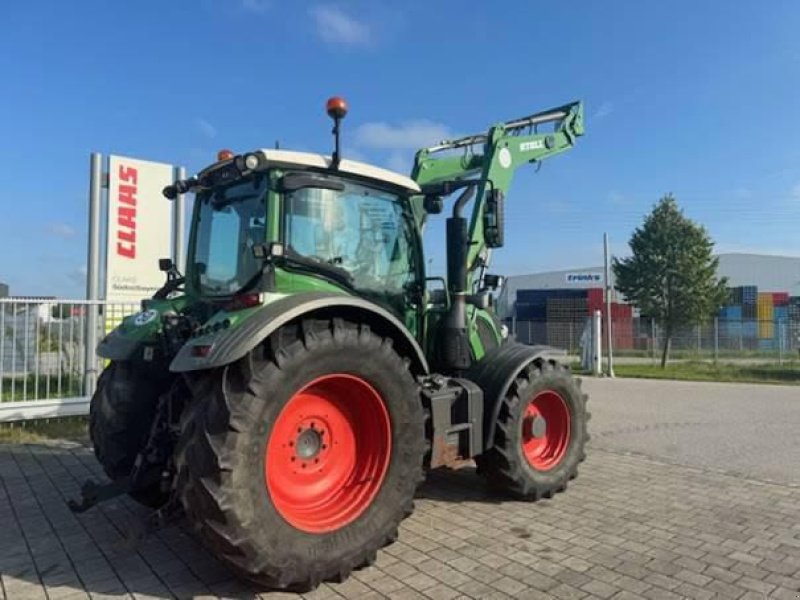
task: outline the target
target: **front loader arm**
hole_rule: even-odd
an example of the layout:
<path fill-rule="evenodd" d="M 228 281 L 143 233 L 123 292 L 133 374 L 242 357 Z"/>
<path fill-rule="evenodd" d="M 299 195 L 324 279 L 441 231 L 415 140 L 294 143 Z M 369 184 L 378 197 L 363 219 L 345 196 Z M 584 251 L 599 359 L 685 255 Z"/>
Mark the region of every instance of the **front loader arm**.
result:
<path fill-rule="evenodd" d="M 442 142 L 438 145 L 420 150 L 416 154 L 412 177 L 422 186 L 447 181 L 474 180 L 478 188 L 469 226 L 469 248 L 467 252 L 467 268 L 470 280 L 478 258 L 486 250 L 483 228 L 483 213 L 488 190 L 493 188 L 507 194 L 515 171 L 520 166 L 538 162 L 570 149 L 584 132 L 582 102 L 575 102 L 560 107 L 495 125 L 485 134 L 479 134 Z M 540 132 L 539 127 L 547 124 L 553 124 L 553 131 Z M 456 151 L 464 149 L 460 155 L 438 155 L 446 151 Z M 482 145 L 482 155 L 472 152 Z"/>

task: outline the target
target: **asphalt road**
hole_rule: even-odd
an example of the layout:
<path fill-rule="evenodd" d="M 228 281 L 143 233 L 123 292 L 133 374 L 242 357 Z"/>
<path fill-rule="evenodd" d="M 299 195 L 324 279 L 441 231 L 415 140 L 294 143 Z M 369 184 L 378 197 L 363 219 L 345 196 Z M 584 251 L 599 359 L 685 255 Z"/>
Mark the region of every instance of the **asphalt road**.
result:
<path fill-rule="evenodd" d="M 763 481 L 800 485 L 800 387 L 763 385 L 688 382 L 628 379 L 601 379 L 585 378 L 583 384 L 590 397 L 592 446 L 602 449 L 635 453 L 680 464 L 714 469 Z"/>

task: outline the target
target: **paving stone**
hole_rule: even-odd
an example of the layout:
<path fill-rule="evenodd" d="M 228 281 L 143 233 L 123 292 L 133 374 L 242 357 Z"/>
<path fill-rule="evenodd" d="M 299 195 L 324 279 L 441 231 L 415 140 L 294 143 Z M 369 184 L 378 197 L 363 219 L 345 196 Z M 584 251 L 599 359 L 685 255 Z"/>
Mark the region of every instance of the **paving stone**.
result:
<path fill-rule="evenodd" d="M 591 452 L 581 475 L 566 493 L 548 501 L 530 504 L 499 499 L 489 494 L 472 469 L 435 473 L 420 491 L 417 512 L 402 524 L 399 541 L 380 552 L 374 567 L 359 572 L 342 584 L 326 584 L 302 597 L 312 599 L 397 597 L 403 600 L 473 598 L 638 598 L 657 599 L 770 596 L 797 600 L 800 583 L 800 493 L 800 489 L 754 482 L 718 473 L 611 453 Z M 116 598 L 215 597 L 252 598 L 256 594 L 204 550 L 183 524 L 172 526 L 133 545 L 126 538 L 129 525 L 145 513 L 129 498 L 114 500 L 84 515 L 71 515 L 63 501 L 76 494 L 85 477 L 103 477 L 89 450 L 38 446 L 0 447 L 0 577 L 7 598 Z M 258 596 L 272 600 L 299 596 L 262 592 Z"/>

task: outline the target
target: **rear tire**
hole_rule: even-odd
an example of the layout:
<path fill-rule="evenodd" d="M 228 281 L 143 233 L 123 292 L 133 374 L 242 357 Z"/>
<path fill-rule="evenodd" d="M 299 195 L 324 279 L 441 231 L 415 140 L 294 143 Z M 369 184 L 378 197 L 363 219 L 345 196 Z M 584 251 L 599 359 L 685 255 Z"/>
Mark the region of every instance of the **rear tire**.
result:
<path fill-rule="evenodd" d="M 377 550 L 396 538 L 399 522 L 413 511 L 413 494 L 423 478 L 424 417 L 417 387 L 406 362 L 394 351 L 390 340 L 377 336 L 367 327 L 336 319 L 286 326 L 241 361 L 204 375 L 190 385 L 196 397 L 184 416 L 177 458 L 180 496 L 186 512 L 208 547 L 234 570 L 260 585 L 279 589 L 308 590 L 329 579 L 343 580 L 352 570 L 375 561 Z M 324 441 L 335 440 L 328 448 Z"/>
<path fill-rule="evenodd" d="M 585 444 L 588 440 L 587 425 L 590 416 L 586 409 L 587 396 L 580 390 L 580 382 L 571 375 L 567 368 L 557 363 L 538 361 L 527 367 L 517 376 L 502 402 L 497 420 L 492 448 L 476 459 L 479 470 L 492 486 L 505 491 L 518 498 L 529 500 L 548 498 L 566 489 L 568 481 L 577 477 L 578 464 L 585 458 Z"/>
<path fill-rule="evenodd" d="M 162 379 L 129 362 L 112 362 L 102 373 L 98 381 L 96 390 L 90 402 L 89 431 L 95 455 L 108 477 L 115 481 L 130 475 L 137 455 L 145 446 L 160 395 L 165 391 L 166 385 Z M 150 507 L 160 507 L 167 499 L 157 483 L 142 489 L 131 491 L 130 496 L 143 505 Z"/>

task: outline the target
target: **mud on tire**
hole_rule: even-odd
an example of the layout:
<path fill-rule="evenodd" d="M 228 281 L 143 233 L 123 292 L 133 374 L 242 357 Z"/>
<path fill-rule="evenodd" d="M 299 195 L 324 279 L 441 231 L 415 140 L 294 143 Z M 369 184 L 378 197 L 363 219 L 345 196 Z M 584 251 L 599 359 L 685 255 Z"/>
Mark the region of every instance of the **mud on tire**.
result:
<path fill-rule="evenodd" d="M 184 415 L 177 457 L 179 494 L 187 513 L 208 548 L 241 575 L 265 587 L 308 591 L 324 580 L 346 578 L 352 570 L 375 561 L 377 550 L 396 538 L 398 523 L 412 512 L 414 491 L 423 478 L 424 418 L 417 387 L 405 360 L 396 353 L 390 340 L 379 337 L 367 325 L 334 320 L 309 320 L 286 326 L 241 361 L 204 375 L 190 384 L 195 399 Z M 290 463 L 266 457 L 272 435 L 281 430 L 286 407 L 292 404 L 300 391 L 333 374 L 356 378 L 376 391 L 389 417 L 390 458 L 374 497 L 353 520 L 340 519 L 340 526 L 316 527 L 313 521 L 304 521 L 302 515 L 290 514 L 275 492 L 270 474 L 284 474 L 277 469 L 293 469 Z M 293 461 L 284 447 L 278 454 Z"/>
<path fill-rule="evenodd" d="M 526 367 L 515 379 L 502 402 L 496 425 L 492 448 L 476 458 L 479 471 L 492 486 L 521 499 L 534 500 L 548 498 L 566 489 L 568 481 L 576 477 L 579 463 L 585 459 L 585 444 L 588 440 L 587 425 L 590 415 L 586 410 L 587 396 L 580 390 L 580 381 L 574 378 L 566 367 L 554 362 L 539 360 Z M 566 440 L 561 444 L 556 440 L 552 450 L 545 449 L 536 457 L 537 448 L 531 448 L 532 433 L 527 433 L 523 428 L 531 426 L 531 404 L 543 399 L 556 409 L 556 414 L 564 410 L 568 417 Z M 546 428 L 556 428 L 557 423 L 549 423 Z"/>

